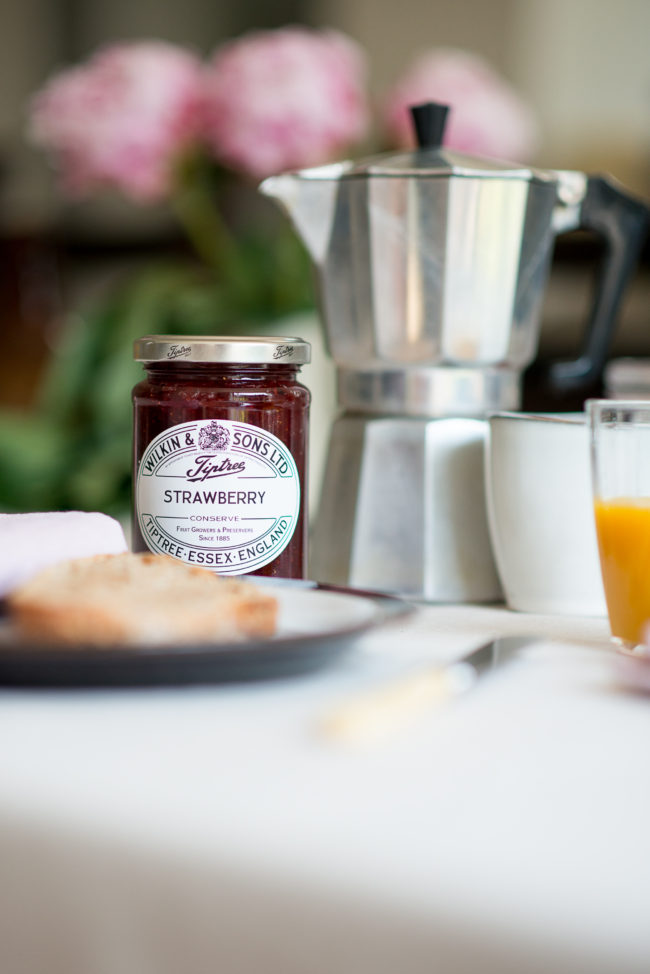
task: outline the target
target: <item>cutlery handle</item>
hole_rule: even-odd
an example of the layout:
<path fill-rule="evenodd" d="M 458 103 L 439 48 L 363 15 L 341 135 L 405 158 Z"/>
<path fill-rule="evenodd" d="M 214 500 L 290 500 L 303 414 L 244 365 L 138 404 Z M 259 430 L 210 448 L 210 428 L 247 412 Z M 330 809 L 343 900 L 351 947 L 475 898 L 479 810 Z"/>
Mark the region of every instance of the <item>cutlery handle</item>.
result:
<path fill-rule="evenodd" d="M 382 687 L 361 693 L 331 709 L 319 722 L 318 729 L 320 736 L 333 741 L 349 742 L 378 739 L 384 737 L 434 704 L 444 701 L 469 688 L 476 677 L 474 669 L 468 664 L 459 663 L 447 668 L 428 668 L 408 677 L 403 677 Z"/>

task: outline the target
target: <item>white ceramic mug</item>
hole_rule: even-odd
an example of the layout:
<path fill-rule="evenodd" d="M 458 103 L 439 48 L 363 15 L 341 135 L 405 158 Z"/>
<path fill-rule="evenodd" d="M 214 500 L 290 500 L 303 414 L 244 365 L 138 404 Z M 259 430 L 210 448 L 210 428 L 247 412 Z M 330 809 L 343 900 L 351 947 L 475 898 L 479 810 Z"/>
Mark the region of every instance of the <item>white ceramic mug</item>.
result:
<path fill-rule="evenodd" d="M 589 436 L 584 414 L 550 414 L 498 413 L 490 416 L 485 465 L 488 523 L 496 564 L 509 608 L 522 611 L 566 615 L 606 615 L 594 519 L 589 454 Z"/>

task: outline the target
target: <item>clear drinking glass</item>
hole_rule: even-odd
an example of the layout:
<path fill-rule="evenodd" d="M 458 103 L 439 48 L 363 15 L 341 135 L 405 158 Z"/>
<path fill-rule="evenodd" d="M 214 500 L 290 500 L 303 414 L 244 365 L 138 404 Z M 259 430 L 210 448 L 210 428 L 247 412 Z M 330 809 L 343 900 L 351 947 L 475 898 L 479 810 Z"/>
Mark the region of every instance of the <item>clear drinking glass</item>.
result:
<path fill-rule="evenodd" d="M 586 405 L 591 437 L 591 451 L 595 517 L 603 581 L 612 636 L 620 646 L 638 653 L 649 653 L 650 649 L 644 646 L 646 628 L 650 639 L 650 401 L 589 400 Z"/>

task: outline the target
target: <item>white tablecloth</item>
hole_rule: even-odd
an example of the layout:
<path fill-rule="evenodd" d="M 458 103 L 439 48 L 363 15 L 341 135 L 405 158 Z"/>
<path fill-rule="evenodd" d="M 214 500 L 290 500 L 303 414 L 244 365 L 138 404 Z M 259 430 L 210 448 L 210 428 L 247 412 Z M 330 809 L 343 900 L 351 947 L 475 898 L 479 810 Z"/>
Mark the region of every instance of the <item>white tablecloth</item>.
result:
<path fill-rule="evenodd" d="M 259 684 L 156 690 L 52 692 L 0 691 L 0 971 L 4 974 L 290 974 L 410 974 L 647 973 L 650 969 L 650 700 L 616 684 L 606 620 L 551 619 L 510 613 L 498 608 L 427 606 L 409 618 L 362 637 L 338 663 L 311 676 Z M 543 640 L 445 707 L 433 708 L 383 742 L 368 746 L 335 745 L 314 733 L 320 716 L 357 691 L 428 662 L 451 659 L 491 635 L 535 631 Z"/>

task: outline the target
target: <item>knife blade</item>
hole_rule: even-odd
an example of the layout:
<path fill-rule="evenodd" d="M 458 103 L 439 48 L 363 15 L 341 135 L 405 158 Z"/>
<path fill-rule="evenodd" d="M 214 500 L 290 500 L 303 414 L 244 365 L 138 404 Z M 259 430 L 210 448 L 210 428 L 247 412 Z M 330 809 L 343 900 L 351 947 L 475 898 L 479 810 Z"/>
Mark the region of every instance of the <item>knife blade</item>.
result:
<path fill-rule="evenodd" d="M 515 635 L 492 639 L 447 665 L 430 666 L 354 696 L 333 708 L 320 720 L 318 729 L 321 735 L 331 740 L 348 741 L 373 739 L 385 736 L 432 705 L 446 702 L 470 689 L 479 678 L 512 659 L 521 648 L 536 641 L 538 637 Z"/>

